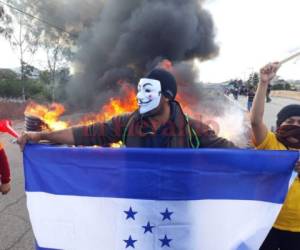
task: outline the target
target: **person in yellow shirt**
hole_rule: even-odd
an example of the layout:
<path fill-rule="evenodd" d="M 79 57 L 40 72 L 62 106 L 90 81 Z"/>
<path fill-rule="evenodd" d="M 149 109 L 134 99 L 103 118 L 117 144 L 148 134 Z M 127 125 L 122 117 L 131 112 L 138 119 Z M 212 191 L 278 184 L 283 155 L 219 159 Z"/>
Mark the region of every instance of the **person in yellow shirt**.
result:
<path fill-rule="evenodd" d="M 257 149 L 278 150 L 300 150 L 300 105 L 295 104 L 284 107 L 277 115 L 277 129 L 275 133 L 269 131 L 263 121 L 264 107 L 267 90 L 271 80 L 273 79 L 280 66 L 280 63 L 271 63 L 260 69 L 260 80 L 254 100 L 251 112 L 251 124 L 254 138 L 254 143 Z M 298 175 L 290 188 L 282 208 L 270 232 L 260 248 L 260 250 L 300 250 L 300 180 Z M 298 162 L 295 169 L 299 174 L 300 170 L 299 163 Z"/>

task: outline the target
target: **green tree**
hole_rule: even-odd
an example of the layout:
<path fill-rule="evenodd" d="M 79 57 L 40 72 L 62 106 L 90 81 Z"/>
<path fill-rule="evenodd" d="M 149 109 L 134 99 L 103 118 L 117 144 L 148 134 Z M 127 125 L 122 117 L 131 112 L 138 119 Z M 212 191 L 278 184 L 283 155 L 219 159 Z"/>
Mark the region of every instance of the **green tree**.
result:
<path fill-rule="evenodd" d="M 61 78 L 62 76 L 61 71 L 66 68 L 67 68 L 68 64 L 65 51 L 69 49 L 64 45 L 63 41 L 66 41 L 60 37 L 64 34 L 57 34 L 57 35 L 54 40 L 44 38 L 43 47 L 45 49 L 47 57 L 47 68 L 49 80 L 49 84 L 51 92 L 51 96 L 52 102 L 57 101 L 58 96 L 56 94 L 56 90 L 61 82 Z"/>
<path fill-rule="evenodd" d="M 10 15 L 5 11 L 4 7 L 0 5 L 0 35 L 5 36 L 3 37 L 7 38 L 11 35 L 12 31 L 13 31 L 11 27 L 12 19 L 11 15 Z"/>
<path fill-rule="evenodd" d="M 7 5 L 6 12 L 9 13 L 10 18 L 9 22 L 2 22 L 5 26 L 6 31 L 4 35 L 9 41 L 13 49 L 17 54 L 19 58 L 21 75 L 22 89 L 22 97 L 24 101 L 26 98 L 26 65 L 30 64 L 30 59 L 34 55 L 38 48 L 38 44 L 39 38 L 38 34 L 32 28 L 33 17 L 29 15 L 25 15 L 24 13 L 30 13 L 30 6 L 23 6 L 23 0 L 8 0 Z"/>
<path fill-rule="evenodd" d="M 253 74 L 252 83 L 254 86 L 258 86 L 257 85 L 259 81 L 259 76 L 257 72 L 254 72 Z"/>
<path fill-rule="evenodd" d="M 40 80 L 46 87 L 51 95 L 51 101 L 53 101 L 53 96 L 55 96 L 55 101 L 63 102 L 66 98 L 66 85 L 67 83 L 70 79 L 70 73 L 69 68 L 61 68 L 56 70 L 55 75 L 54 75 L 56 83 L 54 87 L 53 88 L 52 82 L 51 80 L 53 76 L 52 73 L 47 70 L 41 71 L 40 76 Z"/>
<path fill-rule="evenodd" d="M 19 57 L 21 74 L 22 90 L 22 95 L 23 99 L 32 94 L 26 92 L 30 81 L 32 71 L 31 60 L 38 49 L 42 49 L 45 53 L 44 67 L 48 70 L 47 75 L 43 75 L 44 79 L 41 79 L 41 83 L 45 83 L 48 92 L 50 92 L 52 101 L 56 101 L 58 97 L 56 93 L 58 89 L 62 90 L 60 77 L 61 73 L 60 71 L 68 67 L 68 62 L 73 56 L 71 49 L 75 44 L 76 35 L 70 33 L 62 28 L 48 22 L 43 13 L 43 1 L 23 0 L 8 0 L 4 10 L 4 8 L 0 6 L 0 33 L 3 35 L 9 40 L 12 47 Z M 61 96 L 59 91 L 59 96 Z"/>
<path fill-rule="evenodd" d="M 250 74 L 248 79 L 247 82 L 248 87 L 252 86 L 256 87 L 259 81 L 259 76 L 257 72 L 254 72 Z"/>
<path fill-rule="evenodd" d="M 3 32 L 0 28 L 0 33 L 8 39 L 13 49 L 17 54 L 20 62 L 21 80 L 23 82 L 22 93 L 23 99 L 26 99 L 26 85 L 28 73 L 30 73 L 30 67 L 31 61 L 37 50 L 41 48 L 45 51 L 45 64 L 50 74 L 50 80 L 52 92 L 52 99 L 55 100 L 54 91 L 55 87 L 57 84 L 56 75 L 56 71 L 67 65 L 67 59 L 71 57 L 70 46 L 74 43 L 70 38 L 70 34 L 61 30 L 47 22 L 38 18 L 40 9 L 36 6 L 40 4 L 39 2 L 30 0 L 8 0 L 5 10 L 7 14 L 0 15 L 0 21 Z M 0 13 L 4 12 L 3 6 Z"/>
<path fill-rule="evenodd" d="M 274 90 L 293 90 L 293 86 L 288 82 L 282 79 L 278 79 L 275 83 L 272 88 Z"/>
<path fill-rule="evenodd" d="M 0 70 L 0 97 L 9 98 L 18 98 L 22 97 L 22 90 L 23 82 L 18 75 L 10 70 L 2 70 L 4 69 Z M 27 78 L 25 81 L 26 81 L 27 91 L 26 90 L 27 95 L 27 99 L 28 98 L 38 101 L 49 101 L 51 97 L 50 93 L 44 83 L 38 79 Z"/>
<path fill-rule="evenodd" d="M 253 73 L 251 73 L 248 78 L 247 83 L 248 86 L 252 86 L 253 78 Z"/>

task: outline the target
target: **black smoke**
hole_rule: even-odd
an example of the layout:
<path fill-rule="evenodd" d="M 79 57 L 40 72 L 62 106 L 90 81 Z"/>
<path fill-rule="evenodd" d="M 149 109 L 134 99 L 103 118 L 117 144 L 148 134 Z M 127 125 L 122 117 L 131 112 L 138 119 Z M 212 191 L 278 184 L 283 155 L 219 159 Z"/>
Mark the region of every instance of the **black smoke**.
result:
<path fill-rule="evenodd" d="M 196 58 L 202 61 L 218 55 L 218 47 L 215 42 L 214 24 L 211 16 L 202 6 L 203 0 L 75 0 L 43 0 L 39 1 L 33 0 L 13 0 L 27 8 L 40 18 L 55 26 L 66 30 L 73 40 L 72 47 L 73 56 L 72 61 L 75 74 L 67 86 L 70 101 L 83 107 L 89 107 L 93 104 L 99 105 L 114 93 L 118 93 L 119 86 L 117 82 L 121 80 L 136 84 L 138 78 L 154 67 L 159 58 L 165 58 L 177 64 L 184 62 L 190 62 Z M 50 26 L 45 25 L 45 35 L 56 40 L 57 34 Z"/>
<path fill-rule="evenodd" d="M 75 70 L 75 74 L 72 80 L 68 85 L 68 91 L 71 101 L 86 107 L 96 102 L 99 104 L 107 99 L 113 92 L 118 90 L 117 81 L 121 79 L 134 83 L 153 66 L 153 62 L 160 58 L 166 58 L 174 62 L 188 61 L 193 59 L 206 60 L 218 54 L 218 47 L 214 41 L 214 27 L 211 15 L 202 8 L 202 1 L 196 0 L 102 0 L 47 1 L 38 1 L 36 5 L 40 15 L 50 22 L 71 32 L 76 35 L 76 48 L 73 63 Z"/>
<path fill-rule="evenodd" d="M 201 61 L 208 60 L 217 55 L 219 49 L 215 42 L 215 32 L 212 17 L 203 7 L 204 0 L 71 0 L 10 0 L 19 3 L 42 19 L 66 31 L 66 35 L 71 34 L 67 43 L 71 40 L 70 46 L 73 54 L 72 63 L 75 72 L 67 87 L 70 102 L 80 108 L 98 108 L 111 97 L 120 94 L 120 82 L 128 82 L 136 85 L 139 77 L 143 76 L 148 71 L 155 67 L 159 66 L 164 59 L 171 60 L 174 66 L 172 71 L 177 77 L 181 94 L 193 110 L 199 110 L 201 114 L 209 116 L 226 116 L 226 111 L 235 112 L 229 109 L 228 101 L 224 100 L 223 92 L 218 92 L 197 83 L 196 72 L 192 65 L 195 58 Z M 46 36 L 54 41 L 57 37 L 57 29 L 46 25 L 44 29 Z"/>

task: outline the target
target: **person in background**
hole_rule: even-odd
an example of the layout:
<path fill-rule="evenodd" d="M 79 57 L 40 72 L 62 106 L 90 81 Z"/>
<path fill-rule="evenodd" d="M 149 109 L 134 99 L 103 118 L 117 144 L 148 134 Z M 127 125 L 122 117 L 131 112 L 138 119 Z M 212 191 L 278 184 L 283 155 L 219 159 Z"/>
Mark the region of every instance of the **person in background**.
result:
<path fill-rule="evenodd" d="M 11 189 L 10 182 L 10 169 L 7 157 L 4 149 L 2 144 L 0 142 L 0 181 L 1 179 L 0 186 L 0 192 L 3 194 L 7 194 L 10 190 Z"/>
<path fill-rule="evenodd" d="M 239 91 L 237 87 L 234 87 L 232 91 L 233 96 L 235 100 L 238 100 Z"/>
<path fill-rule="evenodd" d="M 278 150 L 300 150 L 300 105 L 295 104 L 284 107 L 277 115 L 277 129 L 275 133 L 269 131 L 263 121 L 266 93 L 271 80 L 273 79 L 280 66 L 280 63 L 272 63 L 267 65 L 260 70 L 260 79 L 251 111 L 251 124 L 254 137 L 254 143 L 257 149 Z M 300 183 L 299 174 L 298 175 L 290 188 L 282 208 L 272 228 L 260 249 L 261 250 L 300 250 Z M 295 170 L 299 173 L 300 169 L 299 162 L 297 162 Z"/>
<path fill-rule="evenodd" d="M 250 86 L 248 90 L 248 95 L 247 93 L 248 98 L 247 105 L 247 110 L 250 112 L 253 102 L 255 94 L 254 87 L 252 86 Z"/>

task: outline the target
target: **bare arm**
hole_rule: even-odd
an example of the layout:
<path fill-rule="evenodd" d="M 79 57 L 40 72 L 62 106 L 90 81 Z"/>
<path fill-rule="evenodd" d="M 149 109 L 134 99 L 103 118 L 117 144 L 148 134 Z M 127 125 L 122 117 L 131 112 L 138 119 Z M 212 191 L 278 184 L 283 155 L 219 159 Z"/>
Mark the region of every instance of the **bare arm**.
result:
<path fill-rule="evenodd" d="M 267 90 L 267 85 L 264 85 L 260 82 L 257 89 L 251 111 L 251 124 L 254 137 L 255 141 L 255 144 L 258 145 L 262 143 L 266 136 L 268 131 L 266 126 L 263 121 L 264 110 L 265 102 L 265 98 Z"/>
<path fill-rule="evenodd" d="M 61 130 L 49 132 L 23 132 L 21 136 L 17 139 L 17 143 L 20 145 L 21 151 L 23 151 L 25 144 L 29 141 L 38 142 L 42 140 L 46 140 L 55 143 L 65 144 L 70 145 L 74 145 L 74 138 L 72 128 L 68 128 L 68 129 Z"/>
<path fill-rule="evenodd" d="M 255 144 L 258 145 L 262 143 L 266 137 L 267 135 L 268 130 L 266 126 L 263 121 L 264 110 L 265 104 L 265 99 L 267 91 L 268 86 L 276 74 L 277 70 L 279 69 L 280 65 L 279 63 L 272 63 L 263 67 L 260 71 L 260 80 L 255 96 L 253 104 L 251 111 L 251 124 L 254 137 L 255 141 Z"/>
<path fill-rule="evenodd" d="M 67 129 L 50 132 L 41 132 L 41 140 L 45 140 L 50 141 L 55 143 L 71 145 L 74 145 L 74 139 L 72 127 Z"/>

